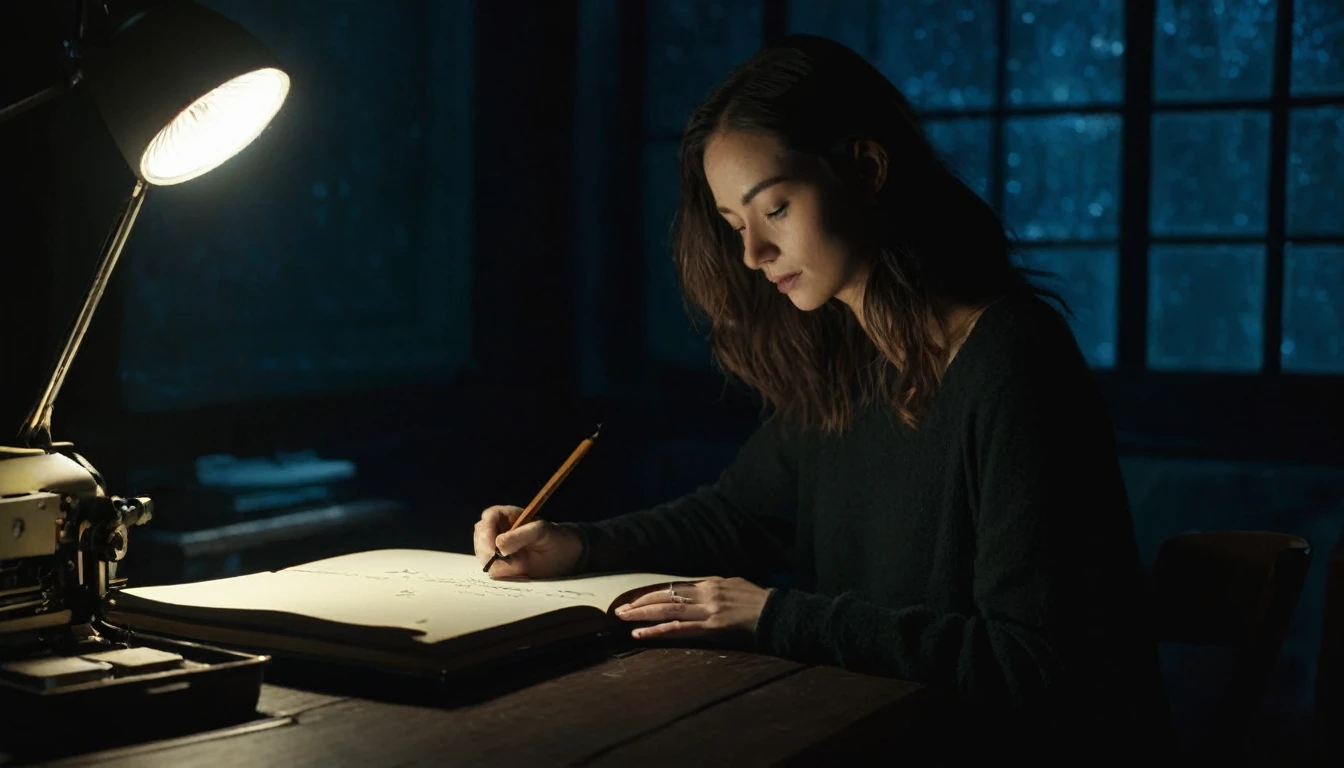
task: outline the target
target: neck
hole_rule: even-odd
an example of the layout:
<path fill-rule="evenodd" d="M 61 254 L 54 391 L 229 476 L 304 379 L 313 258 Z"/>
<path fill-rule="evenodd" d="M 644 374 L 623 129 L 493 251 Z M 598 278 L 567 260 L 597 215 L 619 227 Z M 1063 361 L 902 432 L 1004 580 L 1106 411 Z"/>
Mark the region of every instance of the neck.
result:
<path fill-rule="evenodd" d="M 842 289 L 834 296 L 852 311 L 861 327 L 867 332 L 867 326 L 863 311 L 864 289 L 871 270 L 871 264 L 864 262 L 857 267 L 855 273 Z"/>
<path fill-rule="evenodd" d="M 947 363 L 950 364 L 964 343 L 985 307 L 974 307 L 963 305 L 954 305 L 946 308 L 942 315 L 942 323 L 934 322 L 935 337 L 939 345 L 945 347 L 950 347 Z"/>
<path fill-rule="evenodd" d="M 984 308 L 958 304 L 940 305 L 934 309 L 927 318 L 927 327 L 935 343 L 942 348 L 950 348 L 946 364 L 950 364 L 969 335 Z M 871 337 L 871 332 L 867 325 L 863 311 L 863 297 L 862 282 L 837 294 L 836 298 L 848 306 L 854 314 L 861 328 Z M 898 359 L 894 361 L 897 366 L 903 365 L 904 356 L 903 350 L 897 350 Z"/>

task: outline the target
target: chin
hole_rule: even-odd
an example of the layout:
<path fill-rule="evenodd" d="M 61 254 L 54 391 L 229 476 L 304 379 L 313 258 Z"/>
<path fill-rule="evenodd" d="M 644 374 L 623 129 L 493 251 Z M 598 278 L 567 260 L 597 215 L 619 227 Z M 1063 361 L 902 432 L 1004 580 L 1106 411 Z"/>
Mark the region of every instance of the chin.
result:
<path fill-rule="evenodd" d="M 806 312 L 810 312 L 819 308 L 825 304 L 828 299 L 825 297 L 818 296 L 809 291 L 798 291 L 796 290 L 787 295 L 797 309 Z"/>

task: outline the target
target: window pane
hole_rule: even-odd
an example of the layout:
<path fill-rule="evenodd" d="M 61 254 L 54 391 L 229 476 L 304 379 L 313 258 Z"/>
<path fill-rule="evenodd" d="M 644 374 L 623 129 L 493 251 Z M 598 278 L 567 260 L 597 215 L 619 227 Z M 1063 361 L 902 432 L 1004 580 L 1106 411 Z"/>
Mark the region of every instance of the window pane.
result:
<path fill-rule="evenodd" d="M 1293 94 L 1319 94 L 1344 92 L 1344 5 L 1337 0 L 1295 0 L 1294 11 L 1291 89 Z"/>
<path fill-rule="evenodd" d="M 1006 63 L 1009 104 L 1048 104 L 1073 105 L 1120 102 L 1123 98 L 1124 0 L 1090 0 L 1086 2 L 1059 0 L 1012 0 L 1009 21 L 1009 49 Z"/>
<path fill-rule="evenodd" d="M 1151 220 L 1152 232 L 1161 235 L 1217 234 L 1257 234 L 1265 232 L 1267 208 L 1269 116 L 1266 112 L 1230 112 L 1157 115 L 1153 118 Z"/>
<path fill-rule="evenodd" d="M 695 0 L 662 0 L 647 4 L 647 69 L 646 130 L 652 135 L 662 137 L 679 136 L 691 112 L 732 69 L 755 52 L 762 42 L 762 18 L 760 2 L 702 2 Z"/>
<path fill-rule="evenodd" d="M 1285 266 L 1281 352 L 1282 370 L 1290 372 L 1317 373 L 1344 373 L 1344 246 L 1302 246 L 1290 243 L 1285 246 Z"/>
<path fill-rule="evenodd" d="M 991 158 L 991 134 L 992 122 L 987 119 L 950 119 L 925 122 L 924 127 L 929 138 L 955 172 L 983 199 L 988 200 L 988 181 Z"/>
<path fill-rule="evenodd" d="M 1155 100 L 1207 101 L 1233 99 L 1267 98 L 1271 94 L 1276 3 L 1262 0 L 1222 0 L 1212 3 L 1194 3 L 1183 0 L 1160 0 L 1157 11 L 1154 44 L 1155 57 L 1153 91 Z"/>
<path fill-rule="evenodd" d="M 976 108 L 993 106 L 995 102 L 995 75 L 998 54 L 997 3 L 993 0 L 968 0 L 954 4 L 941 0 L 879 0 L 877 20 L 881 31 L 876 57 L 879 68 L 916 107 L 926 109 Z"/>
<path fill-rule="evenodd" d="M 1159 370 L 1258 371 L 1262 365 L 1265 253 L 1263 246 L 1154 246 L 1149 259 L 1148 366 Z"/>
<path fill-rule="evenodd" d="M 787 9 L 788 32 L 814 34 L 830 38 L 847 46 L 871 60 L 873 53 L 870 49 L 869 34 L 871 23 L 868 0 L 788 0 Z"/>
<path fill-rule="evenodd" d="M 644 206 L 646 339 L 653 359 L 707 366 L 710 361 L 707 343 L 692 328 L 690 319 L 684 307 L 670 251 L 671 229 L 679 199 L 678 144 L 670 141 L 649 143 L 644 150 Z"/>
<path fill-rule="evenodd" d="M 1122 118 L 1112 115 L 1085 116 L 1073 115 L 1011 119 L 1006 123 L 1004 212 L 1009 224 L 1025 239 L 1104 239 L 1117 237 L 1120 151 Z"/>
<path fill-rule="evenodd" d="M 1344 157 L 1344 107 L 1326 107 L 1318 109 L 1294 110 L 1290 117 L 1286 227 L 1291 234 L 1321 234 L 1344 233 L 1344 168 L 1340 165 Z"/>
<path fill-rule="evenodd" d="M 1036 284 L 1054 291 L 1066 302 L 1072 314 L 1068 319 L 1081 350 L 1090 365 L 1100 368 L 1109 368 L 1115 365 L 1117 333 L 1118 253 L 1114 247 L 1094 248 L 1039 248 L 1022 253 L 1016 258 L 1019 264 L 1028 268 L 1052 272 L 1051 276 L 1032 277 Z"/>

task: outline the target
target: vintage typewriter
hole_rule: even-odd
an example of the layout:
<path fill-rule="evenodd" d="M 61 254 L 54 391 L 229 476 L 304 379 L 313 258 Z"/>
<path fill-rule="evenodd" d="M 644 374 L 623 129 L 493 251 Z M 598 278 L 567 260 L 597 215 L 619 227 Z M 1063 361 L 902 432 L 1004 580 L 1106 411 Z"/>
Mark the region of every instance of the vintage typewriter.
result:
<path fill-rule="evenodd" d="M 106 596 L 124 584 L 116 570 L 130 552 L 131 531 L 152 519 L 153 502 L 148 498 L 111 495 L 98 471 L 67 443 L 54 443 L 48 449 L 0 448 L 0 712 L 0 743 L 38 748 L 44 740 L 84 736 L 89 744 L 115 743 L 231 724 L 254 717 L 266 657 L 123 631 L 101 620 Z"/>

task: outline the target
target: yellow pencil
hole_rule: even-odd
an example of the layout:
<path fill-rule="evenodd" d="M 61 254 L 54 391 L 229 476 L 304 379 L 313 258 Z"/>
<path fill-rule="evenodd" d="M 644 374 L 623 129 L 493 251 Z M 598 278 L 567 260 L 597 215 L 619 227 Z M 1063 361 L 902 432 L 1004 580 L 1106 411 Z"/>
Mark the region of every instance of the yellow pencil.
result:
<path fill-rule="evenodd" d="M 525 509 L 511 524 L 509 531 L 514 530 L 531 521 L 544 503 L 588 451 L 599 434 L 602 425 L 599 423 L 594 433 L 583 439 L 567 459 Z M 482 571 L 487 572 L 496 560 L 508 561 L 508 556 L 503 555 L 497 548 L 495 552 Z"/>

